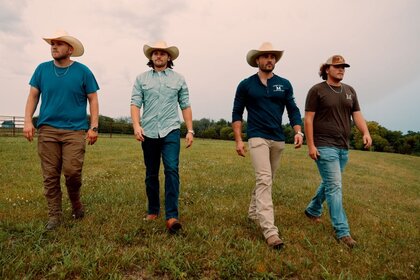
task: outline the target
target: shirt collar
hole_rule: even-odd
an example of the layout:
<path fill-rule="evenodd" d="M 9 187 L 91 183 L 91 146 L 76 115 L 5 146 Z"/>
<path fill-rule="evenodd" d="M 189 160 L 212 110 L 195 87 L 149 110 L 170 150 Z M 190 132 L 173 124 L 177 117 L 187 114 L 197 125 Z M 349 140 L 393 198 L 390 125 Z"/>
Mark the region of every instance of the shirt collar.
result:
<path fill-rule="evenodd" d="M 166 70 L 160 71 L 161 74 L 162 72 L 165 76 L 169 76 L 168 75 L 171 69 L 169 68 L 164 69 Z M 159 72 L 158 72 L 153 69 L 151 70 L 153 74 L 158 74 Z"/>

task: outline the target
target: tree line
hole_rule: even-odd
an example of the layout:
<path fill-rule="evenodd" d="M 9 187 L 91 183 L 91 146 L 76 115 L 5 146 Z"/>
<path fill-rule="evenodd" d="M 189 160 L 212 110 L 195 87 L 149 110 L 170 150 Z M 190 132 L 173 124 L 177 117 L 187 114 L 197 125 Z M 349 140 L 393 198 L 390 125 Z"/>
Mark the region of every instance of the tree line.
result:
<path fill-rule="evenodd" d="M 370 150 L 372 151 L 396 153 L 420 156 L 420 132 L 408 131 L 405 135 L 400 131 L 391 131 L 373 121 L 367 121 L 373 144 Z M 221 119 L 217 121 L 206 118 L 198 120 L 193 120 L 193 125 L 195 133 L 195 137 L 199 138 L 228 140 L 234 140 L 234 135 L 231 126 L 231 122 Z M 123 134 L 132 135 L 133 133 L 131 118 L 127 117 L 114 119 L 110 117 L 99 116 L 99 132 L 109 134 Z M 363 150 L 362 134 L 353 126 L 350 141 L 351 149 Z M 285 124 L 283 128 L 286 138 L 286 143 L 292 144 L 294 140 L 294 132 L 290 124 Z M 185 123 L 181 123 L 181 135 L 185 135 L 187 131 Z M 245 120 L 243 123 L 243 137 L 246 141 L 246 128 L 247 124 Z"/>

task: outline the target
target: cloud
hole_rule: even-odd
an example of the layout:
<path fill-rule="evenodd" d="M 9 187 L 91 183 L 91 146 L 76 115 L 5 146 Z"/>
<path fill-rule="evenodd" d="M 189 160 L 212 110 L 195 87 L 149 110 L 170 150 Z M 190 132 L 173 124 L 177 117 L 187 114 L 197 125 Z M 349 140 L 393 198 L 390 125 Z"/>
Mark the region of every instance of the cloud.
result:
<path fill-rule="evenodd" d="M 143 44 L 162 39 L 180 48 L 180 56 L 175 62 L 175 70 L 184 75 L 190 88 L 194 118 L 230 119 L 231 109 L 236 86 L 243 79 L 257 71 L 246 63 L 245 58 L 247 52 L 258 47 L 264 41 L 271 41 L 273 45 L 286 51 L 281 60 L 276 66 L 275 73 L 290 80 L 294 88 L 297 103 L 303 112 L 307 90 L 313 85 L 321 81 L 317 74 L 319 65 L 333 54 L 338 53 L 343 55 L 351 66 L 346 72 L 345 81 L 356 89 L 363 109 L 370 120 L 389 122 L 376 106 L 387 108 L 394 103 L 393 99 L 402 98 L 399 108 L 410 108 L 410 99 L 413 88 L 404 85 L 418 85 L 420 57 L 417 49 L 420 44 L 420 20 L 416 12 L 420 10 L 420 1 L 412 0 L 355 1 L 314 0 L 290 1 L 267 0 L 258 4 L 250 0 L 231 0 L 227 1 L 205 0 L 196 1 L 178 0 L 157 1 L 153 0 L 89 0 L 74 0 L 70 2 L 61 0 L 26 1 L 0 0 L 0 80 L 5 90 L 0 93 L 0 114 L 6 113 L 22 115 L 30 77 L 38 63 L 51 59 L 49 49 L 41 37 L 51 34 L 57 29 L 64 29 L 81 40 L 85 47 L 85 56 L 75 59 L 85 64 L 93 71 L 100 85 L 100 105 L 102 114 L 114 117 L 127 116 L 132 85 L 137 74 L 149 69 L 142 51 Z M 399 122 L 420 130 L 420 126 L 405 114 L 395 116 Z"/>

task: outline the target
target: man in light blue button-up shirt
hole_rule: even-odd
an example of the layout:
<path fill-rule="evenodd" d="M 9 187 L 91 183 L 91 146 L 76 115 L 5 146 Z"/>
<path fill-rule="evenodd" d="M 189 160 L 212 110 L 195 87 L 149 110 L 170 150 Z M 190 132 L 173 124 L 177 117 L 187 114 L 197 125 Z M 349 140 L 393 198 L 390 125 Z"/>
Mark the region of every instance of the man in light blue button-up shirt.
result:
<path fill-rule="evenodd" d="M 167 230 L 172 233 L 176 233 L 182 228 L 178 219 L 179 177 L 178 171 L 180 147 L 180 126 L 181 122 L 178 112 L 179 105 L 187 128 L 186 143 L 187 148 L 192 145 L 194 132 L 192 122 L 192 112 L 189 100 L 189 92 L 184 77 L 172 70 L 173 62 L 179 55 L 179 49 L 174 46 L 168 47 L 165 42 L 161 41 L 152 46 L 144 45 L 143 50 L 145 55 L 149 60 L 147 65 L 154 69 L 138 75 L 133 87 L 131 102 L 131 114 L 136 140 L 141 141 L 146 169 L 146 191 L 148 199 L 148 213 L 145 220 L 156 220 L 160 214 L 159 183 L 159 171 L 161 157 L 164 165 L 165 183 L 165 214 Z M 140 119 L 141 108 L 143 108 L 142 115 Z"/>

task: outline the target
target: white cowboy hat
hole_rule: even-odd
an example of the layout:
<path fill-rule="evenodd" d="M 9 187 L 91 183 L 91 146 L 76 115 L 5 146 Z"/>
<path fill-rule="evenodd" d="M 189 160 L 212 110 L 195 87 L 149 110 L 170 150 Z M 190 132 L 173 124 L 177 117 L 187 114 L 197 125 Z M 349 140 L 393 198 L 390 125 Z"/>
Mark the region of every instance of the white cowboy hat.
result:
<path fill-rule="evenodd" d="M 165 41 L 159 41 L 155 43 L 153 44 L 155 45 L 150 46 L 146 44 L 143 47 L 143 51 L 146 57 L 150 60 L 152 56 L 153 51 L 157 50 L 161 50 L 167 52 L 173 61 L 174 60 L 179 56 L 179 49 L 175 46 L 168 47 Z"/>
<path fill-rule="evenodd" d="M 258 50 L 250 50 L 248 53 L 246 58 L 249 65 L 253 67 L 258 67 L 257 62 L 256 64 L 256 59 L 263 54 L 269 53 L 274 55 L 276 59 L 276 63 L 279 61 L 283 54 L 283 51 L 277 50 L 275 50 L 270 42 L 264 42 L 260 47 Z"/>
<path fill-rule="evenodd" d="M 71 55 L 71 56 L 75 57 L 82 56 L 84 52 L 84 48 L 81 42 L 77 39 L 75 37 L 69 36 L 67 32 L 63 30 L 59 30 L 55 32 L 55 34 L 51 37 L 47 37 L 43 38 L 47 43 L 51 45 L 51 41 L 54 40 L 61 41 L 65 42 L 73 47 L 73 51 Z"/>

